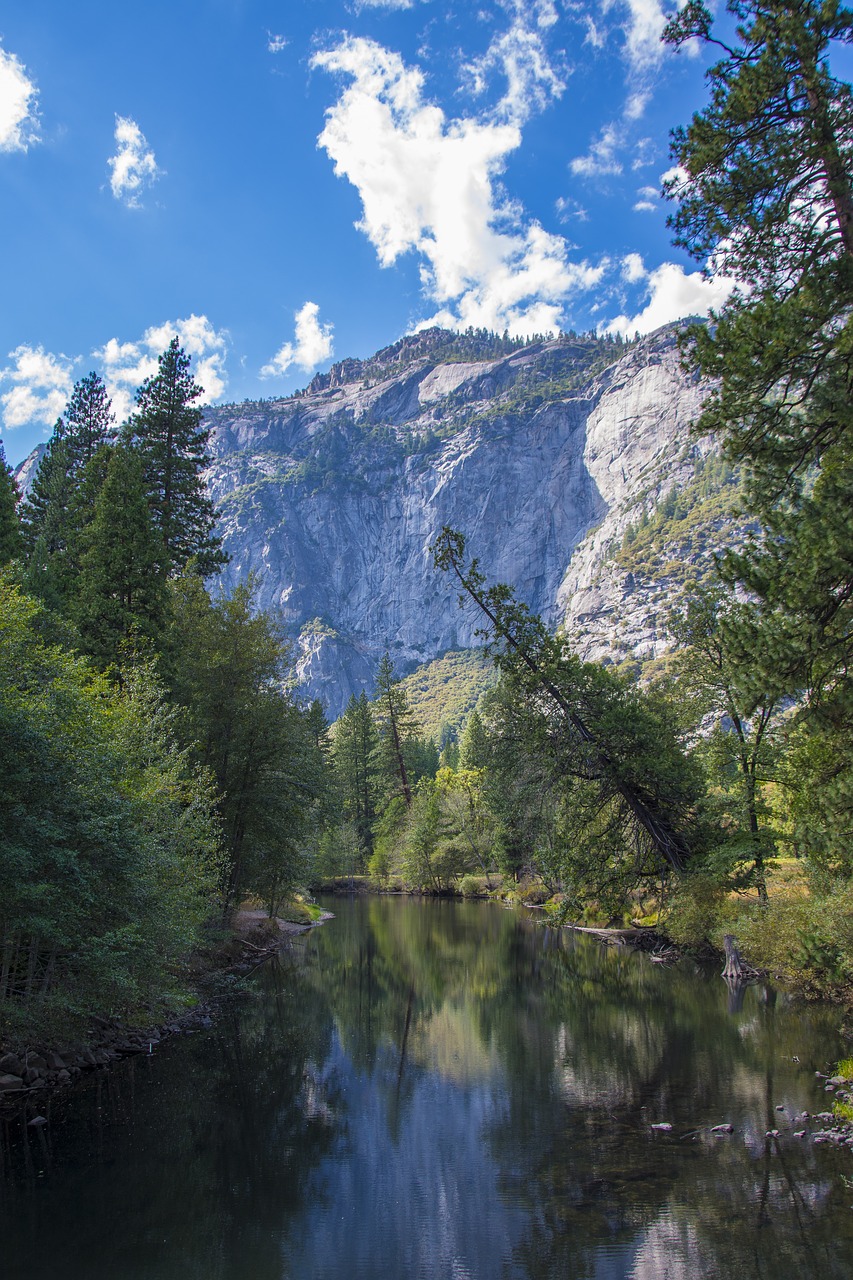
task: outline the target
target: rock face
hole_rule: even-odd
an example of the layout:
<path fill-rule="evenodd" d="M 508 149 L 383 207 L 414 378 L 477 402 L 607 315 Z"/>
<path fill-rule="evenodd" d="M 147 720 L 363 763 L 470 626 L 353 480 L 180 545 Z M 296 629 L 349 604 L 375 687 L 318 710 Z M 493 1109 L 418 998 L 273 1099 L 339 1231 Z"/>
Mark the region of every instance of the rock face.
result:
<path fill-rule="evenodd" d="M 283 400 L 213 408 L 207 412 L 214 461 L 207 476 L 232 560 L 225 577 L 233 582 L 255 573 L 260 605 L 279 609 L 298 644 L 298 672 L 307 695 L 320 697 L 334 718 L 352 693 L 371 689 L 378 660 L 387 648 L 401 673 L 450 649 L 475 645 L 478 619 L 472 607 L 459 608 L 453 583 L 432 568 L 429 547 L 445 524 L 462 531 L 490 579 L 512 583 L 520 597 L 552 625 L 563 623 L 590 654 L 614 647 L 609 618 L 634 587 L 621 575 L 606 573 L 607 556 L 637 512 L 692 476 L 697 450 L 688 433 L 702 403 L 702 389 L 680 369 L 676 330 L 668 327 L 626 349 L 611 342 L 565 337 L 486 357 L 470 342 L 470 352 L 436 331 L 404 340 L 367 362 L 347 361 L 314 380 L 306 391 Z M 658 640 L 640 600 L 617 648 L 653 653 Z"/>

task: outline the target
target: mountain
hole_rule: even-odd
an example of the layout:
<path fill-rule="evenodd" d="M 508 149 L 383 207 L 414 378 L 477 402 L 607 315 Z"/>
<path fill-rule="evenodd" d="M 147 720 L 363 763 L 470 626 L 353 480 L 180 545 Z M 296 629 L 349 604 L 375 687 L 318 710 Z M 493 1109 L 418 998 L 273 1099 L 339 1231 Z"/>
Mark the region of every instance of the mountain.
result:
<path fill-rule="evenodd" d="M 564 625 L 583 653 L 612 660 L 655 656 L 666 645 L 659 623 L 673 580 L 671 556 L 644 581 L 618 560 L 628 530 L 645 518 L 646 528 L 670 494 L 691 487 L 705 461 L 689 430 L 702 404 L 703 390 L 681 367 L 675 326 L 631 344 L 572 335 L 525 344 L 482 334 L 457 335 L 434 329 L 402 340 L 366 361 L 342 361 L 291 398 L 210 408 L 206 413 L 214 459 L 207 476 L 231 559 L 225 579 L 257 575 L 260 604 L 280 610 L 298 645 L 298 673 L 307 695 L 321 697 L 334 718 L 354 691 L 371 690 L 378 660 L 387 648 L 401 674 L 450 650 L 477 646 L 477 611 L 458 607 L 455 585 L 432 567 L 429 547 L 444 524 L 461 530 L 490 578 L 505 581 L 552 625 Z M 697 559 L 708 559 L 718 533 L 712 523 Z"/>

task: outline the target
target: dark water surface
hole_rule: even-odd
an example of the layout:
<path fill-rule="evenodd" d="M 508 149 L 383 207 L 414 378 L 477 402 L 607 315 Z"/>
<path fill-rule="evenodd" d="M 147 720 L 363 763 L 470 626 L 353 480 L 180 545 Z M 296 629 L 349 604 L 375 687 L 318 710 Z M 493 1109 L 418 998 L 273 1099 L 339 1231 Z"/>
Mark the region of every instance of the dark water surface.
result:
<path fill-rule="evenodd" d="M 405 1277 L 696 1280 L 703 1277 L 844 1278 L 853 1275 L 853 1154 L 793 1137 L 795 1114 L 828 1106 L 814 1073 L 842 1055 L 838 1010 L 794 1007 L 755 987 L 733 1013 L 724 982 L 687 964 L 665 969 L 634 953 L 538 927 L 528 917 L 492 905 L 364 897 L 330 904 L 337 916 L 259 972 L 250 994 L 225 1011 L 213 1030 L 177 1039 L 159 1052 L 90 1078 L 50 1106 L 50 1124 L 38 1131 L 7 1123 L 0 1139 L 0 1276 L 4 1280 L 400 1280 Z M 731 1121 L 733 1135 L 715 1138 L 710 1126 Z M 669 1134 L 650 1129 L 661 1120 L 673 1124 Z"/>

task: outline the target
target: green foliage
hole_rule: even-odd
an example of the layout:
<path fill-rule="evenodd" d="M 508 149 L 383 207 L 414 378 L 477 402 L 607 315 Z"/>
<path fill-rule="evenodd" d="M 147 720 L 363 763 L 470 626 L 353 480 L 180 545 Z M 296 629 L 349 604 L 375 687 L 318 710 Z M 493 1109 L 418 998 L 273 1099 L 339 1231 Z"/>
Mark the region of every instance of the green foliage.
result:
<path fill-rule="evenodd" d="M 174 740 L 174 721 L 150 670 L 140 671 L 119 694 L 80 661 L 39 639 L 38 604 L 4 581 L 0 583 L 0 1019 L 6 1032 L 81 1018 L 93 1010 L 124 1012 L 172 986 L 210 906 L 216 875 L 217 828 L 209 777 L 196 771 Z"/>
<path fill-rule="evenodd" d="M 137 409 L 126 429 L 126 439 L 139 449 L 153 520 L 165 547 L 167 573 L 181 573 L 190 561 L 203 578 L 219 570 L 227 559 L 222 550 L 221 538 L 214 534 L 217 514 L 205 490 L 202 473 L 211 460 L 206 451 L 210 431 L 202 426 L 202 412 L 196 403 L 204 391 L 190 373 L 190 361 L 175 336 L 159 359 L 158 373 L 146 379 L 136 395 Z"/>
<path fill-rule="evenodd" d="M 373 829 L 378 803 L 378 782 L 376 758 L 377 734 L 366 693 L 362 692 L 357 699 L 353 694 L 343 714 L 336 724 L 334 732 L 333 756 L 343 815 L 346 820 L 355 824 L 363 854 L 355 870 L 361 870 L 373 847 Z"/>
<path fill-rule="evenodd" d="M 19 557 L 23 550 L 23 544 L 17 507 L 20 496 L 15 479 L 6 459 L 2 444 L 0 442 L 0 567 Z"/>
<path fill-rule="evenodd" d="M 442 749 L 459 736 L 478 699 L 495 681 L 494 666 L 481 650 L 453 650 L 422 666 L 402 679 L 401 684 L 413 713 L 426 737 L 433 739 Z"/>
<path fill-rule="evenodd" d="M 113 432 L 114 416 L 105 386 L 97 373 L 91 372 L 75 384 L 64 414 L 64 421 L 72 456 L 72 469 L 75 473 L 89 464 L 99 450 L 108 443 Z"/>
<path fill-rule="evenodd" d="M 308 852 L 313 834 L 315 807 L 321 800 L 326 782 L 326 764 L 313 719 L 295 705 L 284 684 L 289 661 L 289 649 L 273 617 L 255 610 L 253 581 L 237 587 L 232 595 L 211 600 L 197 575 L 190 574 L 174 583 L 171 647 L 171 682 L 175 700 L 185 708 L 185 731 L 196 749 L 198 761 L 215 778 L 226 856 L 223 897 L 230 906 L 246 891 L 260 894 L 273 910 L 287 893 L 310 877 Z"/>
<path fill-rule="evenodd" d="M 84 649 L 102 669 L 118 666 L 123 649 L 132 643 L 153 645 L 158 642 L 166 622 L 167 598 L 164 571 L 165 550 L 160 535 L 154 525 L 144 489 L 141 463 L 137 454 L 123 445 L 111 450 L 105 477 L 96 499 L 93 520 L 81 531 L 81 568 L 75 587 L 77 602 L 75 610 Z"/>
<path fill-rule="evenodd" d="M 659 699 L 643 693 L 613 672 L 576 659 L 561 638 L 549 635 L 541 620 L 516 601 L 510 588 L 502 584 L 488 588 L 475 560 L 466 565 L 464 537 L 445 528 L 433 549 L 437 567 L 452 572 L 483 613 L 489 650 L 511 683 L 519 735 L 525 739 L 528 753 L 546 760 L 554 779 L 573 793 L 574 809 L 584 816 L 580 829 L 616 841 L 635 850 L 636 874 L 649 874 L 660 865 L 679 870 L 701 846 L 703 837 L 695 819 L 701 792 L 699 776 L 680 748 L 671 714 Z"/>
<path fill-rule="evenodd" d="M 672 142 L 682 173 L 670 186 L 678 207 L 672 219 L 677 241 L 704 262 L 713 253 L 716 269 L 735 278 L 739 287 L 711 326 L 692 329 L 688 353 L 695 367 L 711 381 L 711 393 L 696 430 L 718 434 L 729 458 L 743 463 L 748 506 L 761 521 L 761 530 L 741 552 L 724 557 L 721 572 L 760 602 L 760 641 L 751 657 L 758 679 L 798 701 L 807 759 L 835 752 L 836 768 L 814 768 L 831 843 L 837 849 L 849 825 L 853 741 L 846 732 L 852 700 L 849 675 L 853 653 L 853 420 L 849 390 L 853 376 L 853 99 L 849 85 L 834 77 L 829 62 L 853 36 L 853 13 L 841 6 L 786 0 L 751 0 L 729 6 L 738 18 L 736 49 L 712 40 L 710 15 L 699 2 L 687 6 L 669 26 L 669 39 L 677 44 L 692 36 L 718 44 L 724 56 L 709 72 L 711 102 Z"/>
<path fill-rule="evenodd" d="M 73 566 L 70 552 L 73 545 L 76 528 L 73 511 L 74 482 L 73 477 L 73 456 L 66 434 L 63 420 L 59 419 L 43 455 L 28 496 L 21 509 L 22 530 L 27 560 L 27 589 L 51 608 L 61 610 L 73 592 Z"/>

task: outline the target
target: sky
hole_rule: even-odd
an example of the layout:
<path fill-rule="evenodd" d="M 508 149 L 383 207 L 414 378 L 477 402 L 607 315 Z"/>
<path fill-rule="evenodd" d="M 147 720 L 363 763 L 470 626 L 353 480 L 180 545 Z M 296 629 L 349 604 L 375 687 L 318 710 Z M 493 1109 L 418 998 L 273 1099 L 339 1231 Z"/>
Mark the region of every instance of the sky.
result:
<path fill-rule="evenodd" d="M 95 369 L 106 381 L 119 422 L 132 410 L 135 390 L 177 333 L 210 404 L 289 395 L 338 358 L 365 356 L 424 326 L 481 327 L 523 335 L 571 329 L 634 334 L 723 303 L 729 287 L 671 245 L 660 181 L 670 169 L 669 132 L 706 103 L 706 51 L 661 45 L 667 0 L 142 0 L 133 6 L 82 0 L 31 0 L 0 6 L 0 435 L 13 465 L 49 434 L 76 380 Z"/>

